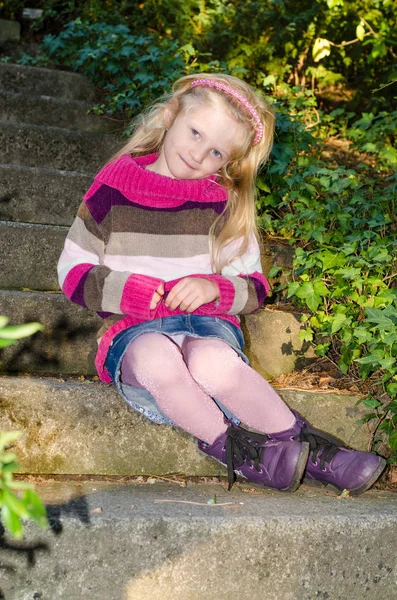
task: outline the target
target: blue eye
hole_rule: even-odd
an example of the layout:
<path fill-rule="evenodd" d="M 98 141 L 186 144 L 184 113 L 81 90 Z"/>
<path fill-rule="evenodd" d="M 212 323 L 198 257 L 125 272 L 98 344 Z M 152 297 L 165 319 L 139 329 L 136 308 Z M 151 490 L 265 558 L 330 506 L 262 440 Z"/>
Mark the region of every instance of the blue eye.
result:
<path fill-rule="evenodd" d="M 191 130 L 194 136 L 197 137 L 199 136 L 199 132 L 193 128 Z"/>
<path fill-rule="evenodd" d="M 214 149 L 212 151 L 213 155 L 217 158 L 222 158 L 222 155 L 218 150 Z"/>

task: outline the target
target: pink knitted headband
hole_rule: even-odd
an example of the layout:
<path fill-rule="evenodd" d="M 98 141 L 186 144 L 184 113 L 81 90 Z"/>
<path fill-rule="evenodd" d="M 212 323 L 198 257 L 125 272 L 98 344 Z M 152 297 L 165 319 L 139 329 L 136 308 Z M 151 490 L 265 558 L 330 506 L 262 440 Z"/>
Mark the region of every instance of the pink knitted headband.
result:
<path fill-rule="evenodd" d="M 247 98 L 229 86 L 222 82 L 214 79 L 205 79 L 196 79 L 191 83 L 191 87 L 195 87 L 200 86 L 214 88 L 237 99 L 242 106 L 251 114 L 256 123 L 256 134 L 252 144 L 255 145 L 261 140 L 263 133 L 263 126 L 258 113 L 255 109 L 249 102 Z"/>

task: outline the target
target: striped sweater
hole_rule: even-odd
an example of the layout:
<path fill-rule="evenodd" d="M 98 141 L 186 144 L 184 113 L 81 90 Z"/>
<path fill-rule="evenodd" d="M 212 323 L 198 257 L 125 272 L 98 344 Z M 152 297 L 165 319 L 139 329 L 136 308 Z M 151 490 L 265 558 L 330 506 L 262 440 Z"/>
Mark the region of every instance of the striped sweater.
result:
<path fill-rule="evenodd" d="M 150 302 L 157 287 L 163 282 L 166 294 L 183 277 L 203 277 L 215 281 L 219 288 L 220 297 L 218 301 L 205 304 L 195 311 L 195 315 L 217 316 L 239 326 L 238 314 L 252 313 L 261 306 L 268 292 L 268 283 L 261 273 L 260 254 L 257 242 L 253 240 L 245 254 L 228 264 L 219 275 L 212 272 L 209 250 L 209 230 L 216 217 L 224 210 L 227 200 L 227 191 L 215 182 L 215 176 L 202 180 L 177 180 L 149 171 L 145 167 L 156 160 L 157 154 L 133 158 L 129 155 L 124 155 L 103 168 L 98 174 L 79 208 L 77 216 L 68 234 L 58 265 L 59 283 L 64 294 L 72 301 L 96 312 L 105 320 L 98 334 L 99 342 L 96 365 L 100 378 L 104 381 L 111 381 L 104 365 L 108 350 L 115 336 L 124 329 L 149 320 L 183 314 L 179 309 L 172 311 L 161 301 L 155 310 L 150 310 Z M 229 245 L 223 249 L 225 259 L 235 248 Z"/>

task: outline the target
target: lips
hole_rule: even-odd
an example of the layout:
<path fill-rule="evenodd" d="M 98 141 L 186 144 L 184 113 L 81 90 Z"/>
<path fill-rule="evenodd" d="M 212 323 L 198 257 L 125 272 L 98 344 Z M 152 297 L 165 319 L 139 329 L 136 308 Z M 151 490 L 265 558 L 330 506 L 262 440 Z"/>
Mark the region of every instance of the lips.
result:
<path fill-rule="evenodd" d="M 189 169 L 194 170 L 194 166 L 193 168 L 183 157 L 179 155 L 179 157 L 181 160 Z"/>

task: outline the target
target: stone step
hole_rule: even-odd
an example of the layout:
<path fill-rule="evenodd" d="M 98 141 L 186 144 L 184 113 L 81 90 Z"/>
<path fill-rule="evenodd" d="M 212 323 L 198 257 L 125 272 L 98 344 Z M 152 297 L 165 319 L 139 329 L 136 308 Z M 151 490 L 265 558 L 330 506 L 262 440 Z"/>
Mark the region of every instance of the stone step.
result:
<path fill-rule="evenodd" d="M 38 96 L 54 96 L 66 99 L 90 101 L 95 99 L 96 91 L 94 86 L 83 75 L 65 71 L 27 66 L 8 63 L 0 63 L 0 89 L 12 92 Z"/>
<path fill-rule="evenodd" d="M 87 375 L 95 375 L 94 359 L 96 348 L 96 334 L 102 321 L 94 313 L 68 301 L 62 294 L 18 292 L 0 290 L 0 314 L 10 316 L 12 324 L 34 321 L 40 321 L 44 326 L 45 330 L 32 337 L 20 340 L 17 344 L 4 349 L 0 356 L 0 371 L 5 372 L 27 372 Z"/>
<path fill-rule="evenodd" d="M 304 488 L 292 495 L 270 491 L 236 486 L 226 493 L 223 484 L 189 484 L 185 487 L 163 482 L 150 485 L 64 482 L 38 484 L 37 489 L 47 504 L 52 528 L 44 532 L 28 521 L 24 540 L 16 543 L 7 535 L 2 544 L 2 591 L 6 600 L 28 600 L 35 598 L 58 600 L 202 600 L 206 599 L 229 600 L 235 598 L 241 600 L 395 600 L 396 554 L 392 551 L 397 533 L 397 495 L 390 492 L 369 492 L 357 499 L 347 499 Z M 216 494 L 217 504 L 207 504 Z"/>
<path fill-rule="evenodd" d="M 70 226 L 77 212 L 78 207 L 84 194 L 92 183 L 92 176 L 78 172 L 11 165 L 2 164 L 0 168 L 0 219 L 8 221 L 18 221 L 28 223 L 48 224 Z"/>
<path fill-rule="evenodd" d="M 2 221 L 0 227 L 1 250 L 0 255 L 0 280 L 2 289 L 15 289 L 28 288 L 36 290 L 58 290 L 57 271 L 57 264 L 68 231 L 67 227 L 52 225 L 18 223 L 10 221 L 6 222 Z"/>
<path fill-rule="evenodd" d="M 3 350 L 0 356 L 0 371 L 5 372 L 24 372 L 56 374 L 95 375 L 94 358 L 96 350 L 96 335 L 102 321 L 92 312 L 67 300 L 62 294 L 52 293 L 37 293 L 0 290 L 0 314 L 9 316 L 14 324 L 39 320 L 46 329 L 31 338 L 27 338 Z M 313 358 L 314 353 L 309 344 L 302 342 L 299 335 L 301 325 L 298 314 L 267 309 L 263 309 L 254 315 L 247 315 L 243 321 L 243 329 L 245 336 L 247 354 L 255 368 L 268 380 L 304 367 Z"/>
<path fill-rule="evenodd" d="M 178 428 L 154 424 L 127 405 L 113 385 L 90 381 L 59 380 L 54 378 L 24 377 L 0 377 L 0 431 L 20 430 L 24 435 L 15 445 L 24 472 L 34 474 L 94 474 L 122 476 L 148 474 L 163 476 L 172 473 L 181 473 L 188 476 L 207 476 L 226 473 L 221 465 L 198 451 L 195 439 Z M 359 398 L 345 393 L 294 390 L 278 388 L 279 394 L 290 407 L 298 410 L 316 427 L 335 435 L 356 449 L 366 449 L 369 436 L 366 427 L 356 423 L 365 413 L 365 409 L 354 406 Z"/>
<path fill-rule="evenodd" d="M 106 118 L 87 113 L 93 104 L 81 101 L 45 96 L 37 96 L 0 90 L 0 120 L 4 121 L 19 122 L 27 124 L 43 125 L 102 133 L 119 131 L 123 129 L 124 123 L 115 119 Z"/>
<path fill-rule="evenodd" d="M 117 137 L 113 135 L 69 130 L 55 127 L 32 125 L 2 121 L 0 125 L 0 143 L 3 150 L 2 157 L 2 163 L 11 164 L 89 173 L 96 173 L 103 165 L 119 148 L 121 144 Z"/>

